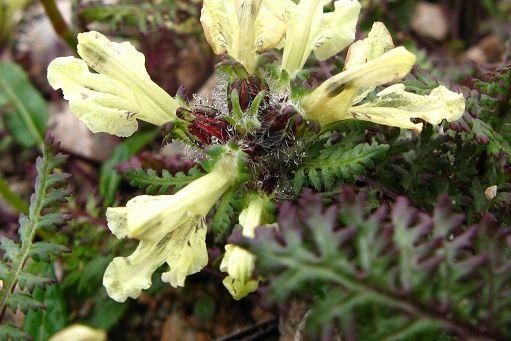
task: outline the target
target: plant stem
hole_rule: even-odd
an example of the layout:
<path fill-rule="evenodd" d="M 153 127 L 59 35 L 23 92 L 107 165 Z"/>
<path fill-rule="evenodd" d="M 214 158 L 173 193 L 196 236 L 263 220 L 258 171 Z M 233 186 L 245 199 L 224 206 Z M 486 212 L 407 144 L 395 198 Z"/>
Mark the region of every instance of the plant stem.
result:
<path fill-rule="evenodd" d="M 56 4 L 55 0 L 40 0 L 45 10 L 46 15 L 51 22 L 54 29 L 57 34 L 72 50 L 76 52 L 77 44 L 77 40 L 76 35 L 69 27 L 62 16 Z"/>
<path fill-rule="evenodd" d="M 4 179 L 0 177 L 0 195 L 2 195 L 5 200 L 14 208 L 18 211 L 18 213 L 28 214 L 29 208 L 26 202 L 22 199 L 15 193 L 11 190 Z"/>

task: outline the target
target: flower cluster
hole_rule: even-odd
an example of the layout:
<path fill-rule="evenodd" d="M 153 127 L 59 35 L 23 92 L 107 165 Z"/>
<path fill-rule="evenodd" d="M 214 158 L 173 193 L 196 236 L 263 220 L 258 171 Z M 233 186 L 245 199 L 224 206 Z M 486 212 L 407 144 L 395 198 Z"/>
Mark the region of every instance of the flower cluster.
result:
<path fill-rule="evenodd" d="M 298 140 L 305 134 L 316 134 L 324 125 L 348 119 L 358 119 L 420 132 L 423 124 L 419 120 L 433 124 L 459 119 L 465 108 L 464 97 L 441 86 L 425 96 L 407 92 L 403 84 L 396 84 L 369 96 L 377 87 L 399 81 L 409 73 L 416 60 L 415 56 L 403 47 L 395 47 L 390 34 L 382 23 L 375 23 L 367 38 L 353 43 L 360 6 L 357 0 L 299 0 L 204 0 L 201 20 L 207 40 L 216 54 L 228 53 L 236 62 L 229 65 L 233 72 L 226 86 L 224 104 L 210 107 L 186 103 L 169 95 L 151 80 L 145 68 L 144 56 L 129 43 L 113 43 L 98 32 L 79 33 L 78 52 L 82 59 L 67 57 L 55 59 L 48 68 L 48 79 L 53 88 L 62 90 L 73 112 L 94 132 L 106 132 L 119 136 L 129 136 L 138 129 L 138 119 L 158 126 L 166 124 L 172 138 L 179 139 L 200 149 L 221 148 L 211 159 L 214 164 L 205 175 L 195 180 L 173 195 L 138 196 L 128 201 L 125 207 L 109 208 L 106 214 L 110 230 L 118 238 L 131 238 L 140 241 L 137 249 L 129 257 L 117 257 L 109 265 L 104 276 L 104 284 L 110 297 L 118 301 L 139 297 L 142 290 L 150 287 L 152 273 L 166 262 L 170 268 L 161 278 L 173 286 L 183 286 L 188 275 L 198 272 L 209 263 L 205 239 L 208 229 L 205 217 L 226 192 L 234 191 L 244 197 L 246 205 L 238 217 L 243 236 L 252 238 L 256 227 L 272 221 L 268 217 L 268 203 L 278 200 L 275 193 L 279 187 L 278 167 L 283 165 L 267 159 L 284 147 L 291 151 L 282 163 L 287 167 L 299 165 L 301 153 Z M 344 69 L 307 94 L 290 100 L 289 92 L 256 71 L 261 64 L 261 53 L 272 49 L 283 49 L 280 70 L 291 79 L 302 69 L 312 53 L 318 60 L 326 60 L 350 45 Z M 254 256 L 237 245 L 228 244 L 219 269 L 228 274 L 223 283 L 234 298 L 239 299 L 256 290 L 262 278 L 253 278 Z"/>

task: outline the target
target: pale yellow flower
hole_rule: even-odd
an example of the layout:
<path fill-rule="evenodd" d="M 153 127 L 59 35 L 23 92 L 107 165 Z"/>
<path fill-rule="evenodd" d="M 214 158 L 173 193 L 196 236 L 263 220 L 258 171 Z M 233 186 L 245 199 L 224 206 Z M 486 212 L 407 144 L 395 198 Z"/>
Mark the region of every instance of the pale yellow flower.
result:
<path fill-rule="evenodd" d="M 324 60 L 336 54 L 352 43 L 355 38 L 356 25 L 361 6 L 357 0 L 342 0 L 334 1 L 334 12 L 323 13 L 324 6 L 332 2 L 331 0 L 302 0 L 297 4 L 290 0 L 282 1 L 286 6 L 286 20 L 287 24 L 282 64 L 282 68 L 286 70 L 292 75 L 301 70 L 312 51 L 319 60 Z"/>
<path fill-rule="evenodd" d="M 74 324 L 63 329 L 51 337 L 49 341 L 105 341 L 107 340 L 107 333 L 103 330 L 99 330 L 83 325 L 78 324 Z"/>
<path fill-rule="evenodd" d="M 98 32 L 87 32 L 78 35 L 78 52 L 82 59 L 71 57 L 63 57 L 57 58 L 51 62 L 48 68 L 48 81 L 54 89 L 62 89 L 65 97 L 70 103 L 70 108 L 88 127 L 93 132 L 105 132 L 120 136 L 128 136 L 134 133 L 138 127 L 137 119 L 157 125 L 161 125 L 176 118 L 175 112 L 179 105 L 177 101 L 151 80 L 145 68 L 145 56 L 136 50 L 129 42 L 117 43 L 112 42 Z M 89 67 L 98 72 L 91 74 Z"/>
<path fill-rule="evenodd" d="M 225 247 L 226 252 L 220 266 L 220 270 L 229 274 L 223 281 L 224 286 L 227 288 L 232 297 L 238 300 L 257 290 L 260 279 L 255 279 L 251 277 L 255 266 L 255 256 L 246 250 L 238 246 L 228 243 Z M 243 229 L 242 232 L 243 236 L 253 238 L 255 234 L 255 228 L 261 225 L 265 200 L 264 198 L 259 197 L 250 201 L 248 206 L 241 213 L 239 217 L 239 222 Z"/>
<path fill-rule="evenodd" d="M 350 47 L 344 71 L 327 80 L 309 95 L 303 99 L 302 104 L 307 118 L 317 120 L 323 125 L 335 122 L 354 118 L 386 125 L 421 131 L 423 123 L 414 123 L 411 119 L 419 118 L 432 124 L 438 124 L 444 119 L 451 121 L 458 119 L 464 113 L 465 103 L 463 95 L 452 92 L 443 86 L 433 89 L 429 95 L 423 96 L 407 92 L 403 84 L 396 84 L 378 93 L 374 101 L 358 105 L 376 86 L 395 82 L 406 76 L 416 62 L 416 57 L 403 47 L 394 48 L 390 34 L 382 23 L 375 23 L 367 38 L 354 44 Z"/>
<path fill-rule="evenodd" d="M 237 157 L 233 155 L 226 155 L 211 172 L 192 182 L 174 195 L 149 196 L 145 195 L 136 197 L 130 200 L 125 207 L 111 208 L 107 209 L 107 219 L 109 228 L 119 238 L 130 237 L 141 241 L 133 254 L 127 257 L 115 257 L 105 271 L 103 282 L 109 296 L 119 302 L 125 301 L 128 297 L 137 298 L 142 290 L 150 287 L 152 273 L 164 263 L 168 264 L 170 269 L 162 275 L 162 281 L 170 283 L 173 287 L 183 286 L 187 276 L 200 271 L 209 262 L 205 241 L 207 230 L 205 217 L 216 202 L 235 181 L 237 173 Z"/>
<path fill-rule="evenodd" d="M 201 14 L 201 22 L 208 42 L 216 54 L 226 53 L 243 64 L 249 72 L 253 73 L 258 53 L 277 47 L 282 41 L 285 30 L 285 24 L 282 10 L 281 1 L 269 0 L 205 0 L 203 6 Z"/>

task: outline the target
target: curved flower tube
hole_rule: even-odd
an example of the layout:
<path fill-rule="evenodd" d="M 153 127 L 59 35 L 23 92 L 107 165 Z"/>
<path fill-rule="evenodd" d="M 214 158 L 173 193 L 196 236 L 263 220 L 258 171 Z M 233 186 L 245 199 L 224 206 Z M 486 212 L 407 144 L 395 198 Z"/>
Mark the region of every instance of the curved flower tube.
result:
<path fill-rule="evenodd" d="M 416 60 L 415 56 L 402 47 L 394 48 L 390 34 L 382 23 L 375 23 L 367 38 L 354 44 L 350 47 L 344 71 L 327 80 L 310 94 L 303 99 L 302 104 L 308 119 L 316 119 L 323 125 L 352 118 L 374 122 L 380 124 L 414 130 L 418 132 L 422 131 L 422 123 L 413 123 L 411 119 L 419 118 L 432 124 L 438 124 L 444 119 L 451 121 L 458 119 L 463 114 L 465 107 L 465 101 L 463 95 L 452 92 L 442 86 L 435 89 L 427 97 L 407 92 L 402 84 L 392 86 L 377 94 L 377 100 L 357 106 L 376 86 L 395 82 L 406 76 L 414 65 Z"/>
<path fill-rule="evenodd" d="M 151 80 L 145 68 L 145 57 L 128 42 L 114 43 L 98 32 L 87 32 L 78 35 L 78 52 L 82 59 L 71 57 L 63 57 L 57 58 L 51 62 L 48 68 L 48 81 L 55 90 L 62 89 L 65 97 L 70 103 L 70 108 L 87 126 L 93 132 L 105 132 L 122 137 L 132 135 L 138 128 L 137 119 L 157 125 L 161 125 L 176 118 L 175 112 L 179 105 L 178 101 L 172 97 Z M 98 72 L 91 74 L 89 67 Z"/>
<path fill-rule="evenodd" d="M 144 195 L 133 198 L 127 203 L 126 207 L 108 208 L 107 213 L 108 226 L 114 235 L 119 238 L 129 237 L 140 240 L 138 247 L 129 257 L 115 257 L 105 271 L 103 282 L 109 296 L 119 302 L 125 301 L 128 297 L 137 298 L 142 290 L 150 287 L 152 273 L 164 263 L 168 263 L 170 270 L 162 274 L 162 281 L 170 283 L 173 287 L 183 286 L 187 276 L 198 272 L 207 265 L 208 257 L 205 241 L 207 230 L 205 217 L 216 202 L 235 181 L 238 171 L 237 158 L 226 154 L 211 172 L 192 182 L 174 195 L 148 196 Z"/>
<path fill-rule="evenodd" d="M 220 266 L 220 270 L 229 274 L 223 281 L 224 286 L 227 288 L 232 297 L 238 300 L 257 290 L 260 279 L 255 279 L 251 277 L 255 266 L 255 256 L 241 247 L 231 244 L 225 246 L 226 252 Z M 265 200 L 264 198 L 259 197 L 250 201 L 248 206 L 242 211 L 239 217 L 239 222 L 242 227 L 242 235 L 253 239 L 255 233 L 255 228 L 261 225 Z"/>
<path fill-rule="evenodd" d="M 256 64 L 257 53 L 276 47 L 281 43 L 285 30 L 285 25 L 281 3 L 273 0 L 205 0 L 201 13 L 201 21 L 207 41 L 213 49 L 216 54 L 226 53 L 243 64 L 249 72 L 253 72 Z"/>
<path fill-rule="evenodd" d="M 352 43 L 355 38 L 356 25 L 361 6 L 357 0 L 340 0 L 334 1 L 334 12 L 323 13 L 323 9 L 325 5 L 331 3 L 331 0 L 302 0 L 297 4 L 290 0 L 285 0 L 287 25 L 282 64 L 282 68 L 286 70 L 292 75 L 301 70 L 312 51 L 319 60 L 324 60 L 329 58 L 336 54 Z"/>

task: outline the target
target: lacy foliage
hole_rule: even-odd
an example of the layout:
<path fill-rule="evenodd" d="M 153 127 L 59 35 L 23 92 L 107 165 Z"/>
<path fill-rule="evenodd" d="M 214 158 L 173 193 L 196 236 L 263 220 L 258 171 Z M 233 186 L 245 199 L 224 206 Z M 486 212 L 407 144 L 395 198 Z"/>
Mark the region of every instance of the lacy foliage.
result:
<path fill-rule="evenodd" d="M 372 213 L 364 194 L 356 194 L 352 188 L 345 188 L 338 199 L 326 205 L 320 195 L 305 191 L 296 207 L 288 202 L 281 207 L 278 220 L 280 228 L 279 233 L 272 229 L 258 229 L 256 241 L 246 240 L 250 250 L 257 255 L 257 268 L 270 279 L 269 300 L 283 301 L 295 295 L 302 295 L 313 302 L 307 320 L 309 327 L 316 331 L 336 325 L 346 339 L 377 340 L 401 340 L 434 339 L 457 335 L 462 339 L 501 340 L 510 338 L 511 299 L 508 294 L 509 290 L 511 261 L 508 250 L 511 239 L 509 229 L 498 226 L 494 217 L 487 213 L 477 225 L 463 226 L 463 216 L 452 213 L 450 201 L 445 196 L 438 201 L 431 216 L 412 207 L 406 199 L 401 197 L 389 207 L 384 205 Z"/>
<path fill-rule="evenodd" d="M 67 251 L 67 247 L 49 242 L 36 241 L 36 237 L 39 231 L 46 230 L 52 230 L 66 222 L 69 216 L 59 211 L 59 205 L 65 201 L 69 192 L 65 185 L 69 175 L 59 170 L 66 158 L 60 154 L 55 154 L 55 148 L 52 141 L 46 140 L 42 156 L 36 161 L 37 177 L 35 185 L 35 191 L 31 198 L 28 216 L 22 214 L 19 219 L 19 228 L 20 244 L 4 237 L 1 241 L 0 248 L 3 253 L 3 259 L 0 265 L 0 279 L 4 282 L 0 294 L 0 320 L 2 319 L 7 308 L 14 312 L 20 310 L 26 313 L 30 309 L 37 310 L 44 309 L 46 306 L 33 297 L 33 293 L 36 288 L 44 288 L 48 285 L 54 283 L 54 279 L 45 277 L 38 271 L 31 272 L 28 265 L 33 261 L 49 263 L 52 259 Z M 12 326 L 5 324 L 0 327 L 0 339 L 7 339 L 11 338 L 15 340 L 26 338 L 26 335 Z"/>

